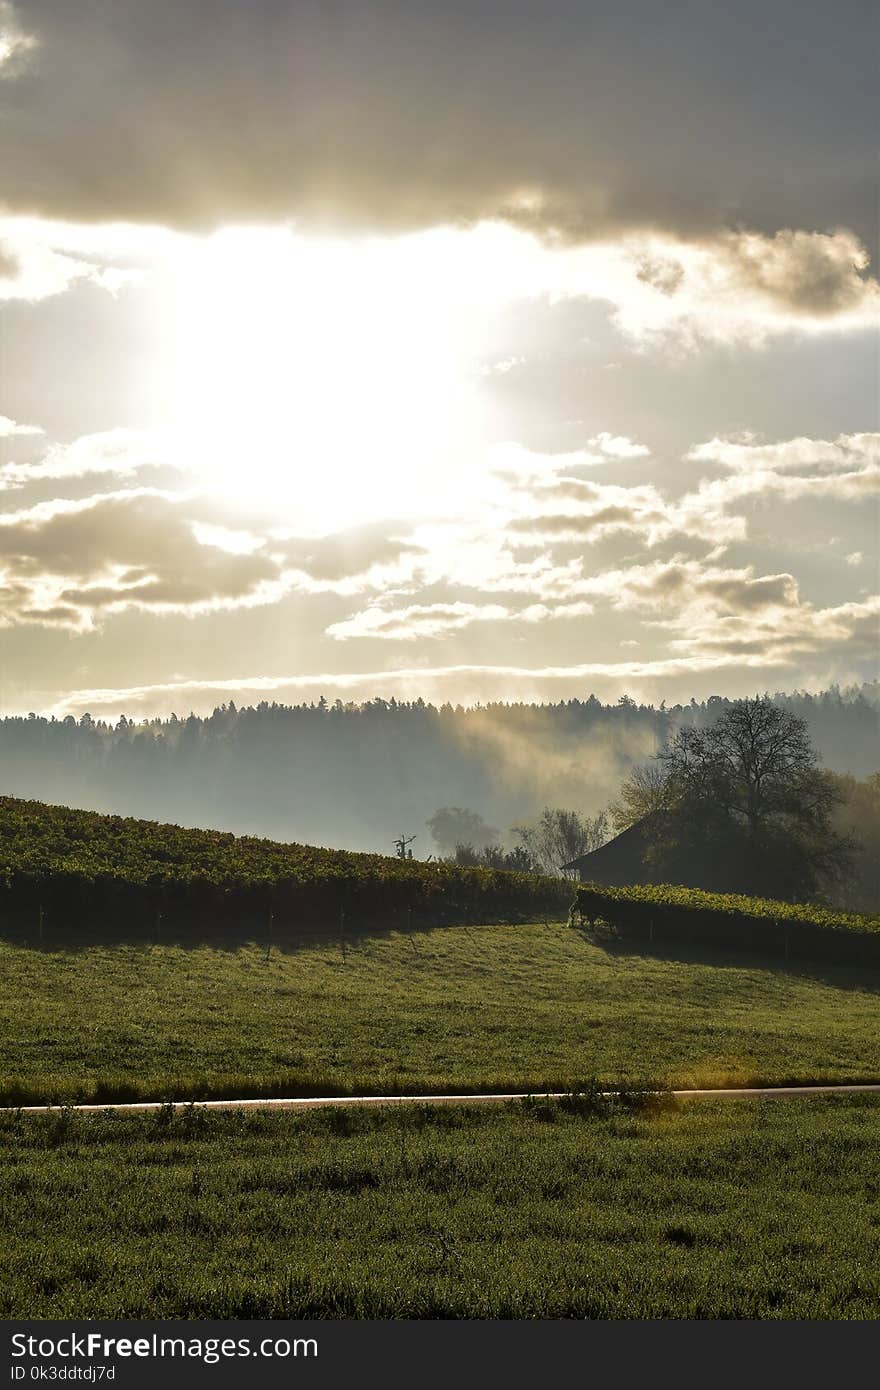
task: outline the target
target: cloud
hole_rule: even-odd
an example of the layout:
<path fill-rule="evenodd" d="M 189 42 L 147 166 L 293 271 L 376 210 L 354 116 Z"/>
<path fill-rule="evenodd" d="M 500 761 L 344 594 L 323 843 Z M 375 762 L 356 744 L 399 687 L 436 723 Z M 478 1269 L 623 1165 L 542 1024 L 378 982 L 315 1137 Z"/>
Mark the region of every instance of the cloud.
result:
<path fill-rule="evenodd" d="M 552 604 L 540 603 L 514 609 L 504 605 L 456 601 L 394 608 L 373 606 L 344 621 L 332 624 L 326 634 L 340 641 L 363 637 L 397 641 L 440 638 L 482 622 L 523 622 L 527 624 L 542 623 L 549 620 L 580 618 L 594 613 L 593 605 L 585 601 Z"/>
<path fill-rule="evenodd" d="M 634 502 L 621 505 L 610 504 L 579 512 L 545 513 L 513 520 L 508 529 L 514 543 L 526 543 L 530 538 L 539 544 L 556 541 L 567 542 L 593 542 L 619 531 L 635 532 L 647 528 L 662 520 L 660 512 L 641 508 Z"/>
<path fill-rule="evenodd" d="M 271 549 L 287 571 L 291 572 L 297 587 L 312 592 L 356 593 L 372 587 L 377 589 L 412 581 L 425 555 L 424 547 L 412 540 L 412 522 L 383 521 L 316 537 L 291 536 L 283 540 L 272 540 Z"/>
<path fill-rule="evenodd" d="M 274 603 L 291 592 L 354 594 L 368 589 L 385 590 L 393 578 L 411 574 L 422 552 L 420 546 L 379 534 L 379 528 L 359 528 L 325 537 L 280 539 L 266 526 L 257 531 L 230 524 L 228 513 L 213 500 L 192 492 L 171 492 L 140 486 L 76 500 L 58 499 L 0 513 L 0 626 L 42 625 L 82 632 L 96 629 L 108 616 L 131 610 L 191 615 Z M 124 432 L 89 437 L 58 453 L 40 476 L 68 478 L 92 472 L 131 473 L 153 454 L 132 452 Z"/>
<path fill-rule="evenodd" d="M 604 460 L 604 455 L 582 450 L 564 454 L 535 454 L 513 443 L 500 446 L 492 456 L 492 474 L 502 489 L 494 494 L 492 528 L 502 536 L 506 549 L 577 544 L 593 545 L 615 534 L 636 536 L 650 548 L 680 537 L 724 547 L 747 538 L 749 525 L 741 507 L 752 498 L 765 497 L 788 503 L 810 497 L 854 502 L 875 495 L 880 490 L 880 433 L 840 434 L 834 441 L 800 437 L 774 443 L 760 443 L 752 436 L 711 440 L 695 445 L 686 456 L 687 461 L 721 467 L 728 476 L 703 480 L 675 499 L 650 482 L 623 486 L 576 475 Z M 621 457 L 635 457 L 633 450 L 645 447 L 614 438 L 611 443 Z M 600 445 L 610 437 L 599 435 L 589 443 Z"/>
<path fill-rule="evenodd" d="M 623 333 L 641 344 L 672 342 L 689 349 L 703 342 L 760 346 L 780 332 L 804 335 L 871 330 L 880 326 L 880 284 L 868 273 L 870 258 L 862 242 L 851 231 L 802 231 L 784 227 L 771 236 L 754 231 L 725 231 L 688 242 L 657 236 L 621 242 L 619 249 L 606 255 L 606 297 L 614 306 L 614 320 Z M 601 298 L 601 287 L 584 278 L 584 291 Z"/>
<path fill-rule="evenodd" d="M 874 244 L 874 50 L 864 4 L 845 0 L 832 7 L 782 0 L 772 8 L 753 0 L 725 8 L 552 0 L 540 8 L 516 3 L 439 6 L 432 0 L 344 0 L 332 7 L 253 0 L 245 8 L 228 0 L 96 0 L 84 7 L 61 0 L 28 0 L 28 31 L 40 40 L 39 62 L 16 83 L 16 103 L 4 121 L 0 179 L 10 205 L 69 218 L 148 220 L 172 224 L 296 218 L 386 229 L 505 215 L 527 225 L 581 239 L 649 226 L 693 238 L 724 226 L 748 225 L 773 234 L 778 228 L 848 226 Z M 779 33 L 797 35 L 781 46 Z"/>
<path fill-rule="evenodd" d="M 576 585 L 579 592 L 604 596 L 614 608 L 635 612 L 656 619 L 672 615 L 685 626 L 698 616 L 737 615 L 747 617 L 763 610 L 791 607 L 799 602 L 797 581 L 790 573 L 755 576 L 753 567 L 721 568 L 705 560 L 678 555 L 669 560 L 608 570 L 602 574 L 586 577 Z"/>
<path fill-rule="evenodd" d="M 502 483 L 529 488 L 539 485 L 555 486 L 560 476 L 573 470 L 601 465 L 607 462 L 607 457 L 595 450 L 581 449 L 552 453 L 532 450 L 517 442 L 508 440 L 491 445 L 487 454 L 487 465 L 490 476 L 499 479 Z"/>
<path fill-rule="evenodd" d="M 12 79 L 19 76 L 27 69 L 31 56 L 38 45 L 36 37 L 23 28 L 15 7 L 9 0 L 0 0 L 0 81 Z"/>
<path fill-rule="evenodd" d="M 64 293 L 78 285 L 89 284 L 113 294 L 128 285 L 140 283 L 144 274 L 139 267 L 113 264 L 110 257 L 96 253 L 76 256 L 61 248 L 66 239 L 63 229 L 55 224 L 35 219 L 0 217 L 0 301 L 19 301 L 36 302 Z M 125 246 L 124 228 L 117 232 L 120 248 Z M 80 239 L 74 230 L 73 241 Z"/>
<path fill-rule="evenodd" d="M 512 355 L 505 358 L 496 360 L 483 365 L 480 369 L 480 376 L 503 376 L 508 374 L 517 367 L 523 365 L 526 360 L 523 356 Z"/>
<path fill-rule="evenodd" d="M 769 472 L 757 472 L 700 484 L 696 493 L 687 495 L 683 503 L 696 512 L 703 506 L 724 513 L 735 504 L 753 497 L 774 498 L 790 502 L 808 498 L 842 501 L 857 501 L 876 496 L 880 490 L 880 467 L 871 466 L 846 473 L 819 474 L 806 476 Z"/>
<path fill-rule="evenodd" d="M 823 608 L 804 600 L 795 577 L 789 573 L 756 575 L 753 567 L 721 568 L 705 561 L 678 556 L 669 561 L 611 571 L 603 575 L 587 577 L 576 587 L 597 599 L 603 595 L 613 608 L 640 615 L 649 627 L 665 632 L 671 652 L 694 659 L 724 657 L 773 667 L 815 657 L 830 660 L 845 658 L 853 668 L 875 666 L 880 644 L 880 595 Z"/>
<path fill-rule="evenodd" d="M 687 630 L 691 625 L 733 616 L 745 619 L 799 607 L 801 601 L 796 577 L 788 573 L 756 575 L 752 566 L 721 568 L 710 559 L 677 555 L 668 560 L 605 569 L 597 573 L 585 574 L 582 560 L 576 559 L 564 567 L 535 566 L 533 592 L 541 593 L 548 604 L 555 605 L 562 599 L 573 607 L 573 601 L 586 601 L 591 609 L 601 605 L 616 611 L 636 614 L 654 626 L 675 626 Z M 508 588 L 503 576 L 495 587 L 500 594 Z"/>
<path fill-rule="evenodd" d="M 867 273 L 867 252 L 852 232 L 810 233 L 786 230 L 771 237 L 759 233 L 718 231 L 685 240 L 670 233 L 621 231 L 614 237 L 573 245 L 539 236 L 496 219 L 408 233 L 393 230 L 374 238 L 323 239 L 287 225 L 268 228 L 228 227 L 207 237 L 121 223 L 92 225 L 25 217 L 0 217 L 0 298 L 38 301 L 87 284 L 114 294 L 151 276 L 176 282 L 178 297 L 196 296 L 201 316 L 208 305 L 225 303 L 233 286 L 247 321 L 254 287 L 245 276 L 249 257 L 260 270 L 254 281 L 279 309 L 286 296 L 293 316 L 302 304 L 304 276 L 309 286 L 309 303 L 331 323 L 343 304 L 346 331 L 351 332 L 352 314 L 394 313 L 437 368 L 439 347 L 452 324 L 459 342 L 479 341 L 487 323 L 513 305 L 540 298 L 549 303 L 582 299 L 606 306 L 615 328 L 639 350 L 693 352 L 705 344 L 761 346 L 780 334 L 811 336 L 860 332 L 880 328 L 880 285 Z M 646 456 L 646 446 L 604 431 L 588 441 L 593 463 Z M 524 359 L 510 355 L 470 369 L 485 377 L 512 372 Z M 678 267 L 675 283 L 644 271 L 660 262 Z"/>
<path fill-rule="evenodd" d="M 585 574 L 579 558 L 564 566 L 553 566 L 545 556 L 522 572 L 505 573 L 503 567 L 489 590 L 508 599 L 506 603 L 457 601 L 402 606 L 377 603 L 327 628 L 328 635 L 340 641 L 356 638 L 408 641 L 446 636 L 477 623 L 533 623 L 593 616 L 598 605 L 646 618 L 651 625 L 677 631 L 705 633 L 732 620 L 745 625 L 754 621 L 772 621 L 796 611 L 800 615 L 807 611 L 801 602 L 797 581 L 792 574 L 756 575 L 752 567 L 723 569 L 704 560 L 677 556 L 670 560 Z M 524 606 L 508 601 L 513 594 L 530 594 L 541 600 Z"/>
<path fill-rule="evenodd" d="M 693 446 L 687 462 L 721 473 L 674 498 L 652 482 L 623 485 L 595 481 L 596 463 L 643 458 L 646 445 L 603 431 L 568 453 L 535 453 L 511 442 L 490 452 L 461 516 L 398 519 L 317 535 L 302 535 L 279 526 L 276 518 L 234 508 L 191 490 L 172 492 L 138 484 L 141 469 L 167 460 L 159 438 L 133 431 L 110 431 L 44 449 L 36 462 L 0 468 L 0 487 L 105 475 L 134 485 L 76 500 L 58 498 L 0 513 L 0 626 L 38 626 L 73 633 L 94 631 L 120 612 L 196 616 L 275 603 L 293 593 L 369 597 L 324 629 L 328 647 L 358 639 L 416 648 L 480 628 L 489 636 L 578 622 L 596 643 L 635 643 L 643 660 L 540 668 L 454 668 L 458 675 L 437 675 L 437 687 L 514 696 L 514 689 L 546 696 L 581 679 L 656 691 L 666 682 L 723 674 L 728 685 L 748 672 L 788 672 L 791 681 L 821 665 L 828 679 L 860 675 L 876 664 L 878 601 L 869 597 L 823 607 L 805 600 L 794 574 L 721 563 L 724 547 L 749 536 L 743 501 L 765 494 L 784 502 L 804 495 L 854 499 L 877 487 L 879 436 L 865 433 L 767 442 L 751 436 L 717 437 Z M 683 553 L 608 563 L 595 543 L 618 534 L 649 550 L 676 541 Z M 506 670 L 517 672 L 508 691 L 499 684 Z"/>
<path fill-rule="evenodd" d="M 728 615 L 706 614 L 702 620 L 689 615 L 666 625 L 683 633 L 669 642 L 671 650 L 697 657 L 720 656 L 762 661 L 768 665 L 791 664 L 809 658 L 831 663 L 847 662 L 845 669 L 876 668 L 876 658 L 880 645 L 880 594 L 861 600 L 820 609 L 802 601 L 781 605 L 764 614 Z"/>
<path fill-rule="evenodd" d="M 60 481 L 105 474 L 121 479 L 134 477 L 140 470 L 150 466 L 168 465 L 170 461 L 158 437 L 145 432 L 123 429 L 114 429 L 80 437 L 68 445 L 53 444 L 39 461 L 21 464 L 13 462 L 0 467 L 0 491 L 21 488 L 32 482 L 51 480 Z M 35 427 L 17 427 L 5 433 L 20 434 L 44 433 Z M 0 435 L 3 430 L 0 420 Z"/>
<path fill-rule="evenodd" d="M 17 423 L 8 417 L 0 415 L 0 438 L 42 435 L 45 431 L 39 426 Z M 0 470 L 0 476 L 2 476 L 2 470 Z"/>
<path fill-rule="evenodd" d="M 589 441 L 590 445 L 600 449 L 603 454 L 614 459 L 629 459 L 649 456 L 650 450 L 645 446 L 637 443 L 624 436 L 613 436 L 607 432 L 601 432 Z"/>
<path fill-rule="evenodd" d="M 646 446 L 603 432 L 588 441 L 593 448 L 559 453 L 538 453 L 511 441 L 493 446 L 487 458 L 489 488 L 483 501 L 486 513 L 482 529 L 500 536 L 506 551 L 534 546 L 577 543 L 594 544 L 616 533 L 638 535 L 647 546 L 654 546 L 677 536 L 726 543 L 745 536 L 745 519 L 726 513 L 723 503 L 689 493 L 677 501 L 666 497 L 655 484 L 619 485 L 576 475 L 603 463 L 643 457 L 650 453 Z M 463 555 L 469 552 L 465 535 Z M 486 575 L 486 583 L 496 576 Z"/>
<path fill-rule="evenodd" d="M 55 501 L 0 515 L 0 626 L 43 625 L 82 631 L 93 629 L 106 615 L 132 609 L 190 614 L 270 602 L 280 596 L 284 589 L 277 565 L 265 554 L 237 554 L 217 545 L 201 544 L 195 536 L 187 499 L 148 488 L 94 496 L 77 502 Z"/>
<path fill-rule="evenodd" d="M 815 318 L 844 314 L 859 307 L 865 299 L 869 286 L 863 275 L 869 264 L 869 254 L 854 235 L 840 231 L 830 234 L 783 229 L 778 231 L 773 238 L 742 232 L 726 236 L 721 244 L 726 248 L 733 282 L 790 312 Z"/>
<path fill-rule="evenodd" d="M 684 279 L 684 267 L 674 256 L 654 255 L 647 253 L 637 259 L 636 279 L 665 295 L 672 295 L 679 290 Z"/>
<path fill-rule="evenodd" d="M 677 536 L 724 542 L 742 538 L 746 532 L 744 518 L 725 514 L 722 503 L 708 497 L 696 499 L 692 493 L 677 501 L 668 500 L 653 483 L 626 487 L 561 476 L 555 479 L 542 492 L 534 491 L 507 520 L 505 535 L 511 545 L 570 543 L 593 544 L 617 533 L 637 535 L 647 546 L 655 546 Z"/>
<path fill-rule="evenodd" d="M 805 498 L 857 501 L 880 493 L 880 433 L 841 434 L 835 441 L 817 440 L 801 437 L 772 444 L 761 444 L 751 441 L 715 439 L 694 447 L 686 458 L 699 463 L 714 463 L 729 469 L 730 476 L 700 483 L 696 492 L 687 495 L 682 505 L 694 509 L 704 507 L 725 513 L 737 503 L 752 497 L 774 497 L 783 501 L 794 501 Z"/>
<path fill-rule="evenodd" d="M 768 470 L 778 471 L 818 467 L 825 471 L 850 472 L 880 463 L 880 433 L 860 433 L 856 434 L 842 434 L 832 441 L 802 437 L 774 443 L 758 443 L 751 434 L 743 438 L 723 439 L 718 437 L 693 447 L 686 456 L 690 461 L 716 463 L 740 473 L 750 473 Z"/>
<path fill-rule="evenodd" d="M 397 609 L 371 607 L 342 622 L 333 624 L 327 628 L 327 635 L 341 641 L 359 637 L 369 637 L 395 641 L 407 641 L 444 636 L 477 622 L 505 620 L 509 611 L 501 605 L 455 602 L 424 605 L 414 605 Z"/>
<path fill-rule="evenodd" d="M 715 562 L 726 547 L 749 538 L 749 521 L 744 505 L 760 495 L 784 503 L 814 496 L 850 502 L 871 495 L 878 487 L 877 435 L 852 434 L 830 441 L 799 439 L 772 444 L 716 439 L 694 446 L 687 459 L 724 468 L 727 477 L 704 479 L 676 499 L 651 482 L 627 485 L 599 482 L 586 474 L 605 456 L 585 450 L 554 454 L 533 452 L 509 442 L 490 451 L 485 493 L 475 479 L 472 508 L 465 516 L 416 525 L 408 540 L 422 551 L 396 573 L 397 582 L 410 589 L 439 583 L 496 594 L 530 594 L 542 602 L 603 593 L 604 578 L 585 580 L 583 557 L 570 558 L 561 547 L 593 547 L 615 536 L 631 536 L 650 550 L 677 541 L 709 544 Z M 786 579 L 715 570 L 713 583 L 738 573 L 750 600 Z M 663 582 L 697 583 L 697 573 L 664 562 Z M 620 595 L 633 592 L 624 572 L 614 571 Z M 705 599 L 708 591 L 700 579 L 700 592 Z"/>
<path fill-rule="evenodd" d="M 874 668 L 880 645 L 880 596 L 822 608 L 803 599 L 796 579 L 791 573 L 755 574 L 753 567 L 721 568 L 707 560 L 677 556 L 670 560 L 609 570 L 597 575 L 572 576 L 569 591 L 586 597 L 598 607 L 603 600 L 611 609 L 636 615 L 645 621 L 647 629 L 662 631 L 672 653 L 690 659 L 723 658 L 732 662 L 740 658 L 758 666 L 776 667 L 815 657 L 830 661 L 845 659 L 851 669 Z"/>
<path fill-rule="evenodd" d="M 668 656 L 635 663 L 596 663 L 582 670 L 609 677 L 612 672 L 651 683 L 672 675 L 673 662 L 682 662 L 678 672 L 801 671 L 805 662 L 822 662 L 829 678 L 860 678 L 875 667 L 880 641 L 880 596 L 821 608 L 804 599 L 792 573 L 758 574 L 752 566 L 721 567 L 711 560 L 678 555 L 671 559 L 586 574 L 579 559 L 557 567 L 542 556 L 523 573 L 499 576 L 493 588 L 501 602 L 455 600 L 399 606 L 379 602 L 330 627 L 327 634 L 339 641 L 368 638 L 396 642 L 446 638 L 477 623 L 495 625 L 526 624 L 595 616 L 597 634 L 608 633 L 608 611 L 632 614 L 644 624 L 644 641 L 653 646 L 652 633 L 660 635 Z M 541 595 L 538 603 L 512 603 L 509 596 L 517 592 Z M 628 637 L 620 646 L 639 647 L 640 640 Z"/>

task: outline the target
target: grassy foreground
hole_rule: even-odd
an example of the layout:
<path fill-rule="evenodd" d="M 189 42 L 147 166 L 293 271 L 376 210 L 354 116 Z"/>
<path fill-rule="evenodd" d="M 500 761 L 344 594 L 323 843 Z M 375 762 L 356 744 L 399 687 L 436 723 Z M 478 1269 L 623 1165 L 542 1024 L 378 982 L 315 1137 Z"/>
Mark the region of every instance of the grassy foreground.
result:
<path fill-rule="evenodd" d="M 554 924 L 449 928 L 363 937 L 342 951 L 336 940 L 274 946 L 268 960 L 265 945 L 93 945 L 35 948 L 0 942 L 0 1103 L 195 1097 L 569 1088 L 585 1077 L 651 1079 L 682 1085 L 880 1078 L 880 972 L 867 968 L 775 964 L 741 955 L 697 955 L 688 948 L 603 948 L 570 926 Z"/>
<path fill-rule="evenodd" d="M 875 1160 L 880 1134 L 880 1100 L 874 1097 L 696 1103 L 658 1114 L 549 1102 L 487 1110 L 451 1108 L 265 1114 L 198 1112 L 0 1117 L 0 1206 L 4 1235 L 0 1266 L 0 1316 L 7 1318 L 271 1317 L 734 1318 L 877 1318 L 880 1313 L 880 1199 Z"/>

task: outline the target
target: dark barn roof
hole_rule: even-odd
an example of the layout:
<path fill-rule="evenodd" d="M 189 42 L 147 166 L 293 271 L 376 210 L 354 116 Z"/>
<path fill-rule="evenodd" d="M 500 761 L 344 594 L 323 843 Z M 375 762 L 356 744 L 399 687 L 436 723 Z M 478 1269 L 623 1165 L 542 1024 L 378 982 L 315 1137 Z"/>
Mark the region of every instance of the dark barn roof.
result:
<path fill-rule="evenodd" d="M 643 857 L 647 842 L 644 820 L 636 823 L 596 850 L 581 856 L 562 867 L 571 870 L 577 870 L 581 882 L 594 882 L 611 885 L 622 886 L 646 881 L 649 877 L 643 861 Z"/>

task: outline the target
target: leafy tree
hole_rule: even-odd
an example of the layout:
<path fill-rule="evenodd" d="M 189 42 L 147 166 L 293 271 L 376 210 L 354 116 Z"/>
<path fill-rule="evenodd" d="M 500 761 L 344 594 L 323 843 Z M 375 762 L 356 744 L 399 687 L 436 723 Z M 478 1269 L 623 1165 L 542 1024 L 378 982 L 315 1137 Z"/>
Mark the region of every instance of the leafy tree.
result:
<path fill-rule="evenodd" d="M 573 810 L 545 807 L 536 824 L 515 826 L 513 831 L 520 841 L 520 846 L 539 870 L 547 874 L 576 878 L 576 871 L 564 871 L 561 866 L 599 847 L 608 837 L 608 818 L 604 811 L 594 817 L 584 816 Z"/>
<path fill-rule="evenodd" d="M 614 830 L 619 833 L 640 821 L 655 817 L 661 810 L 671 808 L 673 797 L 672 783 L 667 779 L 663 768 L 656 759 L 650 763 L 635 766 L 621 787 L 618 798 L 608 809 Z"/>
<path fill-rule="evenodd" d="M 636 768 L 624 784 L 613 814 L 617 830 L 642 820 L 648 843 L 647 862 L 655 877 L 716 888 L 738 889 L 789 899 L 812 898 L 838 881 L 848 866 L 850 846 L 832 827 L 832 814 L 841 797 L 831 777 L 820 768 L 803 719 L 763 697 L 734 702 L 709 726 L 682 727 L 648 767 Z"/>

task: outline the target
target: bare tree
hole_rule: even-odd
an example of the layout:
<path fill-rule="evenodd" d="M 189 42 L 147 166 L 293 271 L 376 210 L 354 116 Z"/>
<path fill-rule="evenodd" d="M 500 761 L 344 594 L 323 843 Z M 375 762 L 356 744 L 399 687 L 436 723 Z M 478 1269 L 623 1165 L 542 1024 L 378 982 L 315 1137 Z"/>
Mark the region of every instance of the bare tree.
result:
<path fill-rule="evenodd" d="M 536 824 L 514 826 L 513 832 L 530 858 L 543 872 L 556 876 L 577 878 L 576 870 L 563 871 L 563 865 L 599 847 L 608 837 L 608 817 L 604 811 L 594 817 L 584 816 L 573 810 L 545 807 Z"/>

